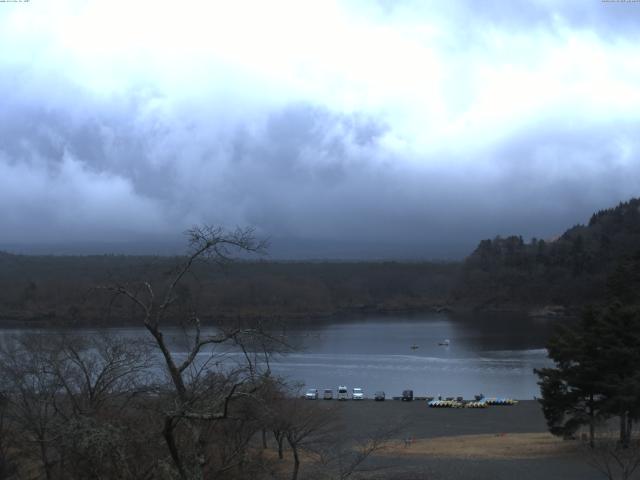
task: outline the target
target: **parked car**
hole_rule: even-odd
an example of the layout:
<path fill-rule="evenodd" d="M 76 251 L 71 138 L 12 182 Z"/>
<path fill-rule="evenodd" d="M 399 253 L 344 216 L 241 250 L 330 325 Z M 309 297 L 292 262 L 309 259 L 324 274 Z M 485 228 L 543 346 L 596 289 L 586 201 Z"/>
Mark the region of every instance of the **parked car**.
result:
<path fill-rule="evenodd" d="M 402 401 L 413 401 L 413 390 L 407 389 L 402 392 Z"/>
<path fill-rule="evenodd" d="M 333 390 L 331 389 L 325 389 L 323 395 L 323 399 L 326 400 L 332 400 L 333 398 Z"/>
<path fill-rule="evenodd" d="M 362 389 L 363 388 L 355 387 L 353 389 L 352 395 L 352 399 L 355 400 L 364 400 L 364 393 Z"/>
<path fill-rule="evenodd" d="M 340 400 L 348 400 L 348 390 L 346 386 L 339 386 L 338 388 L 337 399 Z"/>
<path fill-rule="evenodd" d="M 308 389 L 306 393 L 305 394 L 305 399 L 310 400 L 317 400 L 318 398 L 318 390 L 316 389 Z"/>
<path fill-rule="evenodd" d="M 385 392 L 383 391 L 376 391 L 374 395 L 374 400 L 377 401 L 384 401 L 385 399 Z"/>

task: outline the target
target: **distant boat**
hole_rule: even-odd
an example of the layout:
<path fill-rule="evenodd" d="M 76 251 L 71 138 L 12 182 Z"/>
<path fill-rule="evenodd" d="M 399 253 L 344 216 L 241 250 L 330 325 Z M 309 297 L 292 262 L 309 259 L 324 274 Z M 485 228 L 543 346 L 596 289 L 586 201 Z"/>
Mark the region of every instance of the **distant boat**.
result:
<path fill-rule="evenodd" d="M 449 346 L 450 344 L 450 340 L 448 339 L 446 339 L 442 341 L 437 345 L 444 346 Z"/>
<path fill-rule="evenodd" d="M 413 350 L 417 349 L 420 347 L 416 344 L 413 344 L 409 347 Z"/>

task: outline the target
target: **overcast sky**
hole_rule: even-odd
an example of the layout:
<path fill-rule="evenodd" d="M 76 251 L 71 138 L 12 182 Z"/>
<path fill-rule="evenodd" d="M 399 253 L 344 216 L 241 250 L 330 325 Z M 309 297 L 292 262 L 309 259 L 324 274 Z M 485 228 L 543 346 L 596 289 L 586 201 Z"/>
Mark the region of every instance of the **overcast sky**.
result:
<path fill-rule="evenodd" d="M 200 223 L 255 226 L 261 235 L 272 237 L 274 256 L 368 258 L 451 258 L 465 255 L 482 238 L 511 234 L 551 238 L 573 224 L 586 222 L 591 212 L 640 194 L 640 3 L 593 0 L 310 1 L 50 1 L 32 0 L 27 3 L 0 3 L 0 245 L 106 244 L 173 241 L 185 228 Z"/>

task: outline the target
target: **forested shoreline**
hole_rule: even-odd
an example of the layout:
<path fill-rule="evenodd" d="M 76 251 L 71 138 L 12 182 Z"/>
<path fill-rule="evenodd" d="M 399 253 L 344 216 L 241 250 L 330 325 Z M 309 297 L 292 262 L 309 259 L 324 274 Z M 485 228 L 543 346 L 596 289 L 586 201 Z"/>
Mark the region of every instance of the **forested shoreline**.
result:
<path fill-rule="evenodd" d="M 588 224 L 574 226 L 553 241 L 533 239 L 527 242 L 520 236 L 498 237 L 481 241 L 476 249 L 462 262 L 348 262 L 326 261 L 302 262 L 270 261 L 264 257 L 221 264 L 199 262 L 176 294 L 180 302 L 196 305 L 204 319 L 258 318 L 300 322 L 345 313 L 372 313 L 431 310 L 523 310 L 542 315 L 562 315 L 574 313 L 587 305 L 603 302 L 611 278 L 621 284 L 635 284 L 640 260 L 640 199 L 632 199 L 613 208 L 594 213 Z M 0 252 L 0 320 L 6 325 L 120 325 L 134 322 L 131 308 L 111 298 L 101 287 L 115 280 L 122 282 L 148 281 L 161 286 L 184 257 L 106 255 L 78 256 L 30 256 Z"/>
<path fill-rule="evenodd" d="M 178 302 L 196 304 L 203 318 L 259 318 L 303 321 L 344 313 L 444 309 L 460 266 L 453 263 L 410 263 L 388 262 L 364 263 L 238 261 L 223 266 L 199 261 L 177 294 Z M 30 256 L 2 254 L 0 258 L 0 318 L 6 323 L 68 324 L 81 325 L 127 324 L 134 321 L 130 307 L 119 301 L 112 302 L 110 295 L 99 288 L 113 281 L 132 282 L 144 280 L 159 287 L 183 259 L 179 257 L 87 256 Z"/>
<path fill-rule="evenodd" d="M 206 330 L 185 283 L 204 259 L 223 264 L 230 251 L 257 252 L 263 247 L 250 229 L 230 231 L 204 226 L 189 230 L 189 255 L 171 271 L 163 286 L 120 278 L 101 285 L 96 292 L 107 295 L 113 308 L 130 307 L 132 316 L 147 333 L 146 340 L 119 338 L 96 334 L 86 335 L 60 330 L 49 335 L 25 333 L 2 337 L 0 346 L 0 478 L 93 479 L 111 478 L 130 479 L 281 478 L 283 473 L 293 480 L 300 478 L 347 478 L 359 470 L 370 456 L 383 448 L 399 431 L 396 425 L 366 435 L 346 431 L 337 412 L 300 399 L 298 387 L 271 373 L 270 357 L 292 350 L 288 337 L 259 321 L 236 321 L 218 325 L 216 331 Z M 169 345 L 166 330 L 179 317 L 184 328 L 180 352 L 174 352 Z M 231 349 L 241 354 L 238 361 L 225 362 Z M 305 462 L 305 477 L 298 473 Z"/>
<path fill-rule="evenodd" d="M 550 300 L 560 309 L 547 305 L 551 313 L 605 300 L 615 309 L 605 310 L 594 339 L 607 338 L 606 346 L 626 348 L 629 368 L 624 371 L 624 382 L 599 383 L 579 398 L 571 384 L 584 380 L 573 375 L 576 357 L 583 364 L 584 351 L 560 351 L 556 369 L 540 371 L 552 380 L 543 382 L 544 412 L 553 433 L 574 435 L 576 425 L 596 425 L 596 415 L 565 420 L 576 402 L 603 400 L 602 419 L 620 417 L 622 447 L 632 446 L 631 429 L 637 418 L 637 308 L 640 292 L 640 256 L 635 253 L 640 233 L 640 199 L 595 215 L 588 226 L 575 227 L 543 248 L 538 240 L 526 243 L 519 237 L 487 239 L 463 263 L 288 263 L 231 261 L 237 253 L 261 253 L 265 248 L 250 229 L 231 231 L 216 227 L 196 227 L 190 231 L 186 257 L 37 257 L 1 254 L 1 306 L 26 324 L 46 322 L 66 327 L 129 324 L 144 328 L 157 354 L 152 363 L 145 346 L 62 330 L 51 336 L 25 335 L 10 337 L 0 345 L 0 368 L 3 380 L 0 398 L 0 468 L 7 477 L 72 478 L 175 478 L 188 479 L 281 476 L 285 470 L 296 480 L 302 467 L 325 478 L 346 478 L 367 465 L 367 459 L 397 437 L 400 426 L 360 436 L 347 436 L 336 413 L 304 402 L 295 388 L 271 373 L 270 356 L 289 352 L 295 346 L 273 320 L 312 318 L 348 310 L 384 309 L 534 306 Z M 184 326 L 185 348 L 179 353 L 172 352 L 167 343 L 166 330 L 177 324 Z M 220 348 L 234 348 L 243 354 L 237 368 L 227 369 L 215 360 Z M 520 294 L 545 278 L 556 292 L 551 298 L 542 289 L 525 298 Z M 149 371 L 150 363 L 161 364 L 163 375 L 157 379 Z M 616 371 L 619 361 L 615 359 L 604 365 Z M 208 358 L 203 365 L 195 360 L 204 354 Z M 588 357 L 593 343 L 585 344 Z"/>
<path fill-rule="evenodd" d="M 575 225 L 551 242 L 534 238 L 527 243 L 521 236 L 497 237 L 492 240 L 483 240 L 463 264 L 453 297 L 453 301 L 462 300 L 484 308 L 500 306 L 554 305 L 568 307 L 579 307 L 602 304 L 606 300 L 611 280 L 626 292 L 625 297 L 633 296 L 632 285 L 638 282 L 638 274 L 640 263 L 640 199 L 635 198 L 612 208 L 593 213 L 587 225 Z"/>

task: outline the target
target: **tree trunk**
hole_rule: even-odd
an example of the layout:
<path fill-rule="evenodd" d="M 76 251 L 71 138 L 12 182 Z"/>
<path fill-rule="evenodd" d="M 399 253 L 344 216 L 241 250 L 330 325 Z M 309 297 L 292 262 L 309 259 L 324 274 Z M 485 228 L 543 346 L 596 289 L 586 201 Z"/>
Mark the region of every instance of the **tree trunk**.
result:
<path fill-rule="evenodd" d="M 267 449 L 267 442 L 266 429 L 263 428 L 262 431 L 262 443 L 263 449 Z"/>
<path fill-rule="evenodd" d="M 52 478 L 51 467 L 48 458 L 46 445 L 44 440 L 40 440 L 39 443 L 42 461 L 46 479 L 49 480 Z"/>
<path fill-rule="evenodd" d="M 620 443 L 622 448 L 628 448 L 629 444 L 628 438 L 629 436 L 627 430 L 627 412 L 623 411 L 620 415 Z"/>
<path fill-rule="evenodd" d="M 196 461 L 195 470 L 192 478 L 195 480 L 204 480 L 204 473 L 206 465 L 206 443 L 202 435 L 202 430 L 200 426 L 196 424 L 197 420 L 191 424 L 195 444 L 196 456 Z"/>
<path fill-rule="evenodd" d="M 297 449 L 295 442 L 291 442 L 289 439 L 289 445 L 291 446 L 294 458 L 294 467 L 292 475 L 292 480 L 297 480 L 300 464 L 300 462 Z"/>
<path fill-rule="evenodd" d="M 179 473 L 182 480 L 189 480 L 185 470 L 176 444 L 175 439 L 173 434 L 174 430 L 173 418 L 169 417 L 165 417 L 165 421 L 163 430 L 163 434 L 166 443 L 171 455 L 173 461 Z"/>
<path fill-rule="evenodd" d="M 593 402 L 593 394 L 590 395 L 589 410 L 589 446 L 593 449 L 595 445 L 594 443 L 595 431 L 595 414 Z"/>
<path fill-rule="evenodd" d="M 275 431 L 273 432 L 276 440 L 278 447 L 278 458 L 282 461 L 284 457 L 283 454 L 283 447 L 284 435 L 279 432 Z"/>
<path fill-rule="evenodd" d="M 165 360 L 165 363 L 179 398 L 184 401 L 186 393 L 186 387 L 180 371 L 174 361 L 170 351 L 166 345 L 162 332 L 158 330 L 158 328 L 153 326 L 146 322 L 144 323 L 147 329 L 153 336 L 156 340 L 156 343 L 161 351 Z"/>

